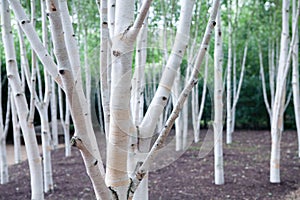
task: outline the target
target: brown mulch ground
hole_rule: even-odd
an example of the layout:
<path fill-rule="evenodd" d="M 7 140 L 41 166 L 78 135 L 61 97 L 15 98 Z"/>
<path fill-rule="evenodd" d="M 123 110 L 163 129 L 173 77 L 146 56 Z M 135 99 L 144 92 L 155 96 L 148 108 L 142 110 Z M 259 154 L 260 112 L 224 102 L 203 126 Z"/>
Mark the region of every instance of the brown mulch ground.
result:
<path fill-rule="evenodd" d="M 199 158 L 199 152 L 201 148 L 201 144 L 192 144 L 183 155 L 169 166 L 150 173 L 149 181 L 150 199 L 156 200 L 163 199 L 161 200 L 210 199 L 291 199 L 300 199 L 300 190 L 296 191 L 300 186 L 300 160 L 297 155 L 297 139 L 296 132 L 286 131 L 283 135 L 281 145 L 281 184 L 269 184 L 269 177 L 270 132 L 265 131 L 239 131 L 234 134 L 234 143 L 231 145 L 224 145 L 225 180 L 225 184 L 221 186 L 214 185 L 213 168 L 213 150 L 203 158 Z M 54 191 L 45 195 L 46 199 L 57 200 L 82 199 L 89 200 L 95 198 L 93 192 L 90 182 L 85 172 L 82 160 L 77 150 L 73 148 L 73 156 L 69 158 L 64 158 L 64 149 L 59 149 L 52 152 L 53 161 Z M 30 199 L 29 177 L 27 161 L 20 164 L 9 167 L 10 178 L 10 182 L 4 185 L 0 185 L 0 200 L 19 200 Z"/>

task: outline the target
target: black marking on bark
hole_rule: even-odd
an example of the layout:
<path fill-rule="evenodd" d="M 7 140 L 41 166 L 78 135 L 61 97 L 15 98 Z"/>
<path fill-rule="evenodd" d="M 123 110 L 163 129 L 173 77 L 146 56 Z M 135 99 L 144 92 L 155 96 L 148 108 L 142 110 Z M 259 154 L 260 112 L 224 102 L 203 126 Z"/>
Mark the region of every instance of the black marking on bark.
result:
<path fill-rule="evenodd" d="M 133 186 L 133 181 L 130 177 L 130 182 L 127 193 L 127 199 L 129 199 L 129 196 L 131 192 L 133 195 L 134 191 L 133 189 L 132 191 L 132 189 L 134 185 Z"/>
<path fill-rule="evenodd" d="M 65 71 L 66 70 L 61 69 L 60 71 L 59 69 L 59 73 L 62 75 L 64 75 Z"/>
<path fill-rule="evenodd" d="M 75 34 L 72 34 L 72 37 L 75 37 Z"/>
<path fill-rule="evenodd" d="M 182 53 L 181 49 L 180 51 L 179 49 L 179 53 Z"/>
<path fill-rule="evenodd" d="M 22 19 L 21 24 L 25 24 L 26 22 L 27 21 L 23 20 Z"/>
<path fill-rule="evenodd" d="M 113 4 L 112 7 L 115 7 L 115 4 Z"/>
<path fill-rule="evenodd" d="M 103 22 L 103 25 L 107 25 L 108 23 L 107 22 Z"/>
<path fill-rule="evenodd" d="M 51 9 L 53 12 L 56 11 L 56 7 L 53 1 L 51 3 Z"/>
<path fill-rule="evenodd" d="M 119 200 L 117 192 L 115 190 L 114 191 L 110 185 L 108 188 L 110 190 L 111 190 L 113 198 L 116 200 Z"/>
<path fill-rule="evenodd" d="M 121 55 L 121 53 L 119 51 L 115 50 L 114 49 L 113 54 L 116 58 L 117 57 Z"/>
<path fill-rule="evenodd" d="M 18 97 L 22 95 L 22 93 L 16 93 L 16 97 Z"/>
<path fill-rule="evenodd" d="M 213 20 L 213 26 L 217 25 L 216 24 L 215 20 L 214 22 Z"/>
<path fill-rule="evenodd" d="M 163 96 L 162 99 L 164 101 L 168 100 L 167 99 L 167 97 Z"/>
<path fill-rule="evenodd" d="M 96 159 L 93 164 L 95 167 L 98 163 L 98 161 Z"/>
<path fill-rule="evenodd" d="M 15 62 L 14 61 L 14 59 L 10 59 L 6 62 L 11 63 Z"/>
<path fill-rule="evenodd" d="M 223 35 L 222 34 L 221 31 L 218 32 L 219 36 Z"/>

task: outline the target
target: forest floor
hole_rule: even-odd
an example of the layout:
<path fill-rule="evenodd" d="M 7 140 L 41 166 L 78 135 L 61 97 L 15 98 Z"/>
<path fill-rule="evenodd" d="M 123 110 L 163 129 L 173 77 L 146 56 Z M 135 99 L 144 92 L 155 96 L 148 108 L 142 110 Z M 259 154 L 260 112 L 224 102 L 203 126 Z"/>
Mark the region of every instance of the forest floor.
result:
<path fill-rule="evenodd" d="M 174 147 L 173 141 L 169 139 L 169 145 L 162 149 L 162 153 L 159 160 L 153 165 L 149 177 L 149 195 L 151 200 L 183 200 L 216 199 L 220 200 L 233 199 L 272 199 L 276 200 L 291 199 L 300 199 L 300 159 L 297 155 L 297 137 L 295 131 L 285 131 L 282 137 L 281 148 L 281 184 L 273 184 L 269 183 L 269 164 L 271 137 L 269 131 L 236 131 L 233 136 L 234 142 L 230 145 L 224 145 L 224 158 L 225 184 L 220 186 L 214 185 L 213 167 L 212 133 L 203 134 L 202 141 L 198 144 L 190 144 L 188 148 L 184 151 L 174 153 L 169 149 Z M 95 199 L 90 181 L 86 174 L 83 162 L 77 149 L 72 149 L 72 156 L 68 158 L 64 157 L 64 149 L 62 148 L 53 151 L 52 156 L 53 162 L 54 191 L 46 194 L 44 199 L 53 200 L 70 200 L 81 199 L 86 200 Z M 19 164 L 9 166 L 10 180 L 8 184 L 0 185 L 0 200 L 19 200 L 30 199 L 30 186 L 27 160 Z"/>

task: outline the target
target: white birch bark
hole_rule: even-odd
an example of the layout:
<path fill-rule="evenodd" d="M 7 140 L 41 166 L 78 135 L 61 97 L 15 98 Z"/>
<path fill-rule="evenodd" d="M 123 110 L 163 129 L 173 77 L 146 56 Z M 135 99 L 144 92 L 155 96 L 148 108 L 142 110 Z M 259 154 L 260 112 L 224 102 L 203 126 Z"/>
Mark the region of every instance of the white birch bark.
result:
<path fill-rule="evenodd" d="M 214 65 L 214 160 L 215 184 L 220 185 L 224 184 L 224 179 L 223 158 L 223 136 L 223 101 L 222 96 L 223 98 L 222 71 L 223 58 L 222 45 L 221 19 L 221 12 L 219 11 L 216 19 L 215 42 Z"/>
<path fill-rule="evenodd" d="M 248 48 L 248 42 L 247 40 L 244 48 L 244 52 L 242 62 L 241 71 L 240 73 L 238 86 L 236 91 L 234 95 L 233 103 L 232 108 L 232 118 L 231 131 L 231 135 L 234 131 L 235 121 L 235 116 L 236 106 L 238 102 L 241 89 L 244 77 L 245 71 L 246 60 L 247 56 Z M 232 138 L 232 135 L 231 136 Z"/>
<path fill-rule="evenodd" d="M 298 23 L 300 5 L 298 0 L 297 15 L 296 13 L 295 22 L 293 28 L 293 32 L 289 50 L 287 52 L 288 40 L 288 25 L 285 23 L 288 23 L 289 1 L 284 0 L 282 10 L 282 25 L 280 58 L 277 79 L 277 84 L 273 108 L 273 112 L 271 128 L 271 133 L 272 143 L 271 147 L 270 170 L 270 183 L 280 183 L 280 144 L 283 128 L 283 118 L 282 113 L 284 109 L 282 105 L 284 101 L 285 87 L 286 80 L 289 70 L 292 57 L 292 51 L 294 47 L 296 38 L 295 32 L 296 23 Z"/>
<path fill-rule="evenodd" d="M 197 120 L 197 135 L 195 139 L 195 142 L 199 141 L 200 137 L 200 129 L 201 121 L 204 109 L 205 102 L 207 90 L 207 85 L 208 73 L 208 69 L 209 53 L 207 53 L 206 56 L 205 65 L 205 69 L 203 81 L 203 85 L 201 101 L 199 110 Z"/>
<path fill-rule="evenodd" d="M 183 149 L 183 127 L 182 114 L 181 112 L 179 116 L 175 121 L 175 143 L 176 141 L 175 150 L 178 151 L 179 151 Z M 172 99 L 173 107 L 175 106 L 178 100 L 178 98 L 180 94 L 181 87 L 180 82 L 181 77 L 180 73 L 180 69 L 178 69 L 176 77 L 174 81 L 172 92 Z"/>
<path fill-rule="evenodd" d="M 143 24 L 139 33 L 137 37 L 136 46 L 135 70 L 133 77 L 133 93 L 132 97 L 133 103 L 132 109 L 133 121 L 134 126 L 138 128 L 143 117 L 144 103 L 143 98 L 144 100 L 144 93 L 145 73 L 145 69 L 147 54 L 147 48 L 148 16 L 148 12 Z M 132 161 L 134 168 L 128 170 L 133 171 L 137 164 L 142 161 L 139 158 L 137 149 L 138 135 L 134 134 L 134 135 L 130 137 L 130 143 L 133 147 L 133 154 L 129 152 L 128 162 L 129 166 Z M 136 191 L 133 198 L 135 200 L 143 199 L 144 200 L 148 200 L 148 175 L 142 182 L 140 186 Z M 139 0 L 140 8 L 145 0 Z M 130 159 L 133 155 L 134 159 Z M 132 179 L 133 177 L 131 174 L 130 176 Z"/>
<path fill-rule="evenodd" d="M 112 11 L 108 10 L 107 5 L 107 1 L 105 0 L 101 0 L 99 13 L 100 11 L 101 25 L 101 34 L 100 55 L 100 81 L 102 105 L 104 118 L 104 131 L 107 139 L 109 134 L 110 112 L 110 89 L 108 81 L 108 76 L 110 76 L 108 68 L 111 67 L 110 57 L 109 50 L 109 31 L 111 31 L 111 29 L 109 29 L 110 17 L 109 19 L 107 13 Z M 114 21 L 114 11 L 115 6 L 114 6 L 110 8 L 113 9 L 113 13 L 113 14 L 109 15 L 111 17 L 113 17 L 112 21 Z M 113 32 L 111 32 L 111 36 L 113 36 Z M 112 30 L 114 26 L 111 26 Z M 115 5 L 115 3 L 112 4 Z"/>
<path fill-rule="evenodd" d="M 128 136 L 132 125 L 130 110 L 131 71 L 133 46 L 139 31 L 141 28 L 151 3 L 151 0 L 144 1 L 144 2 L 133 24 L 134 10 L 134 1 L 132 0 L 124 1 L 118 0 L 116 1 L 115 24 L 114 36 L 112 39 L 112 56 L 111 97 L 110 109 L 111 113 L 110 120 L 110 129 L 107 153 L 107 164 L 106 183 L 112 192 L 114 199 L 126 199 L 128 190 L 129 182 L 127 171 L 127 162 Z"/>
<path fill-rule="evenodd" d="M 22 129 L 25 143 L 28 160 L 29 164 L 31 183 L 31 199 L 37 199 L 41 200 L 44 199 L 43 190 L 43 183 L 42 170 L 41 159 L 39 155 L 38 147 L 33 126 L 32 124 L 28 124 L 27 119 L 29 112 L 24 92 L 22 89 L 21 81 L 18 72 L 15 52 L 12 33 L 11 28 L 11 23 L 8 2 L 3 0 L 1 2 L 1 16 L 3 28 L 2 37 L 4 45 L 6 58 L 7 77 L 11 86 L 13 95 L 15 100 L 17 111 Z"/>
<path fill-rule="evenodd" d="M 0 184 L 4 184 L 8 182 L 9 180 L 8 165 L 7 161 L 6 142 L 7 135 L 10 121 L 11 110 L 10 93 L 10 88 L 8 85 L 8 89 L 6 107 L 5 120 L 3 120 L 2 99 L 0 101 L 0 126 L 1 130 L 0 128 Z M 0 87 L 0 94 L 2 97 L 2 87 Z M 0 73 L 0 84 L 1 82 L 1 71 Z"/>
<path fill-rule="evenodd" d="M 182 113 L 183 123 L 183 127 L 182 138 L 183 138 L 182 143 L 182 148 L 185 149 L 187 148 L 188 144 L 188 117 L 189 117 L 188 113 L 189 109 L 188 111 L 189 102 L 187 101 L 186 101 L 183 106 Z M 184 81 L 184 85 L 188 84 L 188 79 L 190 76 L 190 66 L 187 66 L 186 73 Z"/>
<path fill-rule="evenodd" d="M 87 101 L 88 112 L 91 117 L 91 73 L 90 66 L 88 62 L 88 47 L 87 38 L 88 34 L 87 27 L 85 27 L 84 42 L 84 60 L 85 78 L 85 94 Z"/>
<path fill-rule="evenodd" d="M 170 55 L 166 65 L 160 82 L 154 97 L 150 104 L 143 120 L 139 128 L 140 131 L 141 141 L 145 140 L 146 142 L 148 139 L 148 147 L 150 142 L 149 140 L 154 132 L 155 126 L 167 103 L 178 69 L 179 68 L 186 50 L 189 38 L 193 6 L 194 6 L 194 0 L 188 0 L 186 1 L 181 1 L 181 12 L 174 44 Z"/>
<path fill-rule="evenodd" d="M 191 94 L 192 98 L 191 106 L 192 112 L 192 122 L 194 134 L 194 141 L 195 143 L 199 142 L 199 136 L 197 131 L 198 123 L 197 118 L 198 120 L 199 102 L 199 97 L 198 99 L 199 94 L 198 89 L 199 91 L 198 84 L 192 91 L 192 96 Z"/>
<path fill-rule="evenodd" d="M 58 88 L 58 92 L 59 106 L 59 111 L 60 121 L 63 128 L 64 134 L 65 152 L 65 156 L 67 157 L 71 156 L 71 148 L 69 140 L 70 140 L 69 125 L 69 107 L 67 101 L 65 104 L 65 116 L 64 113 L 64 109 L 63 111 L 64 104 L 62 92 L 60 88 Z"/>
<path fill-rule="evenodd" d="M 231 99 L 232 99 L 231 96 L 232 91 L 231 90 L 232 66 L 232 33 L 231 14 L 231 1 L 229 1 L 228 4 L 228 61 L 227 65 L 226 90 L 227 93 L 226 98 L 226 108 L 227 112 L 226 123 L 226 142 L 227 144 L 231 144 L 232 142 L 232 128 L 231 130 L 232 124 L 232 118 Z"/>
<path fill-rule="evenodd" d="M 131 70 L 132 62 L 131 60 L 133 48 L 133 41 L 129 40 L 128 32 L 133 21 L 134 1 L 132 0 L 125 1 L 117 0 L 116 2 L 115 29 L 115 35 L 112 39 L 112 70 L 111 79 L 112 77 L 110 108 L 111 113 L 110 120 L 110 130 L 107 147 L 106 184 L 115 195 L 114 199 L 126 199 L 126 196 L 129 184 L 129 180 L 127 172 L 127 159 L 128 137 L 131 126 L 130 117 L 130 104 Z"/>
<path fill-rule="evenodd" d="M 73 137 L 73 145 L 77 146 L 81 151 L 88 174 L 92 181 L 97 198 L 109 199 L 109 193 L 106 187 L 102 176 L 104 175 L 104 170 L 95 137 L 90 117 L 87 115 L 87 108 L 85 104 L 85 100 L 82 85 L 79 78 L 74 85 L 73 72 L 79 77 L 77 68 L 80 66 L 75 66 L 71 70 L 67 54 L 73 59 L 69 59 L 74 61 L 72 54 L 66 52 L 66 48 L 60 49 L 55 46 L 55 51 L 59 49 L 61 53 L 56 52 L 57 59 L 59 62 L 59 75 L 58 75 L 56 66 L 52 59 L 47 52 L 30 23 L 28 23 L 28 19 L 23 9 L 18 1 L 10 0 L 11 5 L 16 17 L 20 23 L 24 32 L 27 36 L 28 40 L 46 69 L 58 83 L 61 87 L 61 80 L 63 80 L 64 88 L 67 95 L 69 104 L 72 105 L 71 113 L 72 114 L 76 132 L 75 133 L 78 137 Z M 54 45 L 60 45 L 64 46 L 65 42 L 60 39 L 64 37 L 58 37 L 62 32 L 60 26 L 56 23 L 60 23 L 60 19 L 53 24 L 58 25 L 52 33 Z M 51 11 L 56 12 L 58 7 L 53 1 L 51 7 Z M 64 36 L 68 32 L 64 30 Z M 68 14 L 66 18 L 70 18 Z M 78 50 L 75 49 L 75 54 Z M 60 67 L 64 65 L 64 68 Z M 53 17 L 60 16 L 57 15 Z M 74 49 L 72 49 L 73 54 Z"/>
<path fill-rule="evenodd" d="M 76 132 L 75 131 L 75 136 L 72 140 L 72 144 L 77 147 L 78 147 L 81 152 L 88 174 L 92 182 L 97 199 L 102 198 L 106 199 L 109 198 L 109 194 L 104 182 L 103 175 L 104 177 L 104 170 L 98 147 L 96 141 L 91 120 L 86 103 L 86 99 L 84 96 L 82 83 L 80 79 L 74 79 L 74 73 L 78 77 L 82 77 L 78 75 L 79 70 L 77 65 L 73 65 L 69 61 L 73 60 L 73 55 L 69 54 L 72 53 L 76 54 L 78 50 L 72 50 L 70 53 L 65 41 L 66 34 L 71 32 L 66 24 L 69 19 L 69 15 L 60 17 L 61 13 L 68 13 L 67 9 L 62 11 L 64 12 L 58 12 L 61 7 L 58 7 L 58 2 L 54 0 L 55 1 L 47 1 L 47 5 L 49 14 L 50 24 L 54 50 L 58 63 L 58 69 L 62 79 L 64 88 L 70 109 Z M 64 7 L 66 2 L 61 2 L 62 7 Z M 74 61 L 78 56 L 79 55 L 74 55 Z"/>
<path fill-rule="evenodd" d="M 56 86 L 55 82 L 51 77 L 51 99 L 50 103 L 51 111 L 51 130 L 53 145 L 53 149 L 57 149 L 58 147 L 59 142 L 58 137 L 58 128 L 57 111 L 57 101 Z"/>
<path fill-rule="evenodd" d="M 129 200 L 131 196 L 132 197 L 136 189 L 139 185 L 141 181 L 147 173 L 146 173 L 155 156 L 164 143 L 171 129 L 174 124 L 174 122 L 179 115 L 179 113 L 182 108 L 184 102 L 187 98 L 192 89 L 197 83 L 199 70 L 202 62 L 204 59 L 210 39 L 212 31 L 216 23 L 215 20 L 218 10 L 220 2 L 219 0 L 215 0 L 212 9 L 210 18 L 207 25 L 201 45 L 197 55 L 196 62 L 190 77 L 189 82 L 185 87 L 178 99 L 178 101 L 159 136 L 145 159 L 143 163 L 136 171 L 136 177 L 132 180 L 131 187 L 129 191 Z"/>
<path fill-rule="evenodd" d="M 12 93 L 10 96 L 11 106 L 12 118 L 13 134 L 14 152 L 14 163 L 17 164 L 21 162 L 21 148 L 20 131 L 20 126 L 17 115 L 16 110 L 16 108 L 14 100 Z"/>
<path fill-rule="evenodd" d="M 300 106 L 299 79 L 299 71 L 298 67 L 299 63 L 299 59 L 298 55 L 299 51 L 299 40 L 298 29 L 298 25 L 295 18 L 296 18 L 296 9 L 297 5 L 296 0 L 293 0 L 293 8 L 292 12 L 293 20 L 293 24 L 296 24 L 295 35 L 295 44 L 293 48 L 293 55 L 292 68 L 292 82 L 293 96 L 294 108 L 296 125 L 297 129 L 298 141 L 298 157 L 300 157 Z"/>
<path fill-rule="evenodd" d="M 262 50 L 260 46 L 259 47 L 259 55 L 260 69 L 260 73 L 262 84 L 263 95 L 264 101 L 267 111 L 269 115 L 270 124 L 271 124 L 272 118 L 272 110 L 270 106 L 267 94 L 266 85 L 265 77 L 264 73 L 263 60 Z"/>

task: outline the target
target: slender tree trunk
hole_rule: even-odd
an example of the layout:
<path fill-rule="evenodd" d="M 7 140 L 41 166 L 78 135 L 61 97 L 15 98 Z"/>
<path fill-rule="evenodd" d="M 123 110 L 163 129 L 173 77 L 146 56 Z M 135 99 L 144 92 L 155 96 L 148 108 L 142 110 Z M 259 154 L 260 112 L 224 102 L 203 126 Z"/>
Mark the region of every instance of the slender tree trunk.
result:
<path fill-rule="evenodd" d="M 280 143 L 282 132 L 283 125 L 282 112 L 283 108 L 282 103 L 284 99 L 283 97 L 285 93 L 285 85 L 289 70 L 290 66 L 290 63 L 292 59 L 292 51 L 294 47 L 296 39 L 296 23 L 298 23 L 300 6 L 299 1 L 298 2 L 297 13 L 295 18 L 295 22 L 293 25 L 293 31 L 292 38 L 288 52 L 288 54 L 286 54 L 287 49 L 285 49 L 288 37 L 288 31 L 286 23 L 288 22 L 288 15 L 289 1 L 283 1 L 283 10 L 282 14 L 283 19 L 282 21 L 283 25 L 281 43 L 281 49 L 279 65 L 278 73 L 277 80 L 277 84 L 275 96 L 274 107 L 273 111 L 271 131 L 272 143 L 271 149 L 270 170 L 270 183 L 280 183 Z"/>
<path fill-rule="evenodd" d="M 238 102 L 241 89 L 244 77 L 245 72 L 246 60 L 248 49 L 248 42 L 247 40 L 244 49 L 244 51 L 242 63 L 241 70 L 240 74 L 239 79 L 238 87 L 234 95 L 233 104 L 232 103 L 232 108 L 231 113 L 232 111 L 232 117 L 231 132 L 232 133 L 234 132 L 235 122 L 236 106 Z"/>
<path fill-rule="evenodd" d="M 143 140 L 147 141 L 148 145 L 141 145 L 144 146 L 149 146 L 145 148 L 149 148 L 151 137 L 155 130 L 155 126 L 167 103 L 177 72 L 178 68 L 179 68 L 186 50 L 190 33 L 190 27 L 192 16 L 192 12 L 194 4 L 194 0 L 182 1 L 181 13 L 179 21 L 176 35 L 175 42 L 172 49 L 172 53 L 170 54 L 160 82 L 154 97 L 150 104 L 143 120 L 139 128 L 141 136 L 141 143 Z"/>
<path fill-rule="evenodd" d="M 209 58 L 210 56 L 208 52 L 206 55 L 205 68 L 204 77 L 204 81 L 203 85 L 201 101 L 200 105 L 199 112 L 197 120 L 197 129 L 198 139 L 200 136 L 200 129 L 201 121 L 204 109 L 205 102 L 207 90 L 207 86 L 208 72 L 208 64 Z M 197 140 L 194 141 L 197 142 Z"/>
<path fill-rule="evenodd" d="M 298 67 L 299 63 L 298 53 L 299 51 L 299 44 L 298 25 L 296 21 L 296 11 L 297 5 L 296 0 L 293 0 L 293 24 L 296 24 L 295 40 L 295 44 L 293 48 L 293 60 L 292 67 L 293 65 L 292 72 L 292 84 L 293 94 L 294 108 L 296 125 L 297 129 L 298 139 L 298 157 L 300 157 L 300 105 L 299 80 L 299 71 Z"/>
<path fill-rule="evenodd" d="M 222 41 L 221 22 L 220 18 L 221 12 L 219 11 L 216 19 L 215 42 L 214 66 L 214 145 L 215 143 L 214 150 L 215 184 L 220 185 L 224 184 L 224 180 L 223 157 L 223 146 L 222 148 L 223 141 L 222 137 L 223 133 L 223 101 L 222 96 L 223 98 L 222 73 L 223 56 L 222 47 Z"/>
<path fill-rule="evenodd" d="M 17 115 L 16 110 L 16 108 L 13 96 L 11 93 L 10 97 L 11 105 L 12 118 L 13 134 L 14 152 L 14 158 L 15 164 L 17 164 L 21 162 L 21 148 L 20 131 L 20 126 Z"/>
<path fill-rule="evenodd" d="M 289 34 L 288 26 L 289 10 L 289 0 L 282 0 L 282 28 L 281 37 L 280 54 L 278 71 L 277 76 L 277 83 L 274 103 L 273 108 L 273 112 L 271 128 L 272 145 L 271 148 L 270 171 L 270 182 L 275 183 L 280 183 L 280 145 L 281 137 L 283 130 L 283 118 L 285 94 L 285 90 L 283 85 L 285 85 L 286 81 L 282 76 L 284 72 L 287 59 L 288 46 Z M 283 87 L 283 91 L 279 92 L 281 87 Z"/>
<path fill-rule="evenodd" d="M 182 150 L 183 148 L 183 133 L 182 135 L 183 129 L 182 129 L 183 127 L 182 114 L 181 112 L 179 116 L 175 121 L 175 139 L 176 143 L 175 150 L 178 151 Z M 175 106 L 178 100 L 178 98 L 180 94 L 180 88 L 181 90 L 180 83 L 181 76 L 180 71 L 180 69 L 178 69 L 176 77 L 174 81 L 173 87 L 172 98 L 173 107 Z"/>
<path fill-rule="evenodd" d="M 91 71 L 90 66 L 88 62 L 88 43 L 87 38 L 88 34 L 87 27 L 85 27 L 84 42 L 84 59 L 85 77 L 85 95 L 87 100 L 87 104 L 89 115 L 91 115 Z"/>
<path fill-rule="evenodd" d="M 144 21 L 143 25 L 137 37 L 136 46 L 135 69 L 133 80 L 133 88 L 135 89 L 133 93 L 133 101 L 134 103 L 132 107 L 133 119 L 134 126 L 137 127 L 139 126 L 144 114 L 143 112 L 144 108 L 143 102 L 144 96 L 145 73 L 145 69 L 147 54 L 147 46 L 148 18 L 148 14 Z M 133 198 L 134 200 L 138 200 L 142 199 L 144 200 L 148 200 L 148 175 L 142 182 L 140 186 L 136 191 Z M 130 139 L 130 144 L 136 144 L 132 147 L 134 147 L 133 155 L 136 159 L 130 160 L 131 155 L 129 155 L 128 163 L 133 162 L 134 160 L 134 165 L 133 172 L 135 167 L 139 162 L 143 162 L 138 154 L 137 144 L 138 140 L 138 135 L 134 134 Z M 140 8 L 145 1 L 143 0 L 139 0 Z M 132 178 L 134 176 L 129 176 Z"/>
<path fill-rule="evenodd" d="M 58 88 L 59 106 L 60 121 L 63 128 L 64 133 L 65 151 L 65 155 L 66 157 L 71 156 L 71 148 L 69 140 L 70 140 L 69 125 L 69 120 L 70 116 L 68 103 L 66 101 L 65 106 L 65 116 L 64 113 L 63 107 L 64 107 L 63 101 L 63 97 L 62 92 L 60 88 Z"/>
<path fill-rule="evenodd" d="M 226 102 L 227 115 L 226 122 L 226 142 L 227 144 L 231 144 L 232 142 L 232 131 L 231 126 L 232 128 L 232 115 L 231 100 L 232 100 L 231 96 L 232 90 L 231 92 L 232 85 L 231 87 L 232 71 L 232 33 L 231 14 L 231 0 L 228 3 L 228 54 L 227 73 L 227 82 L 226 87 L 227 91 Z"/>
<path fill-rule="evenodd" d="M 55 149 L 57 149 L 59 142 L 58 133 L 58 129 L 57 112 L 57 101 L 56 86 L 55 82 L 52 78 L 51 80 L 51 85 L 52 83 L 51 90 L 51 99 L 50 103 L 51 111 L 51 131 L 52 135 L 53 147 Z"/>
<path fill-rule="evenodd" d="M 1 150 L 0 155 L 0 162 L 1 166 L 0 167 L 1 181 L 0 183 L 3 184 L 7 183 L 9 181 L 8 166 L 7 160 L 6 145 L 6 139 L 7 137 L 10 120 L 11 110 L 11 104 L 10 100 L 11 92 L 10 86 L 8 86 L 8 89 L 6 106 L 5 121 L 4 120 L 3 122 L 2 113 L 2 106 L 0 106 L 1 119 L 0 124 L 1 129 L 0 132 L 0 146 Z M 2 96 L 2 89 L 0 86 L 0 93 Z M 2 105 L 2 99 L 0 102 L 0 105 Z M 1 82 L 1 78 L 0 79 L 0 84 Z M 1 72 L 0 75 L 1 76 Z"/>
<path fill-rule="evenodd" d="M 259 54 L 260 70 L 260 74 L 262 83 L 262 87 L 263 93 L 264 101 L 267 111 L 269 115 L 270 124 L 271 124 L 272 118 L 272 110 L 270 106 L 267 94 L 266 85 L 265 77 L 264 73 L 263 60 L 262 50 L 260 46 L 259 47 Z"/>
<path fill-rule="evenodd" d="M 146 173 L 149 169 L 149 167 L 158 151 L 162 146 L 168 135 L 177 117 L 178 117 L 183 105 L 189 94 L 193 88 L 197 84 L 198 78 L 199 70 L 206 53 L 208 44 L 209 43 L 212 30 L 216 23 L 215 20 L 219 6 L 220 0 L 215 0 L 212 8 L 211 15 L 206 28 L 201 46 L 198 52 L 194 68 L 192 72 L 188 83 L 183 90 L 178 99 L 178 101 L 172 112 L 159 136 L 152 147 L 146 158 L 140 167 L 136 171 L 136 175 L 132 181 L 131 186 L 129 192 L 129 200 L 132 197 L 136 189 L 139 185 L 142 179 L 145 177 Z"/>
<path fill-rule="evenodd" d="M 15 100 L 17 111 L 22 129 L 24 138 L 29 165 L 31 182 L 31 199 L 37 199 L 41 200 L 44 199 L 43 188 L 43 181 L 41 159 L 39 155 L 38 147 L 33 126 L 33 125 L 28 123 L 27 119 L 29 112 L 24 92 L 22 89 L 21 81 L 19 76 L 18 71 L 14 46 L 12 33 L 11 28 L 11 23 L 8 2 L 3 0 L 1 2 L 1 17 L 3 25 L 2 39 L 4 44 L 6 59 L 7 77 L 12 88 L 12 92 Z"/>
<path fill-rule="evenodd" d="M 110 77 L 110 74 L 108 68 L 112 67 L 111 66 L 111 65 L 109 57 L 109 48 L 110 50 L 109 43 L 109 34 L 111 29 L 108 29 L 110 26 L 113 30 L 114 24 L 114 22 L 110 22 L 109 19 L 110 20 L 114 21 L 114 17 L 115 1 L 112 6 L 111 4 L 110 10 L 108 9 L 106 0 L 101 0 L 100 5 L 99 14 L 100 12 L 101 22 L 101 34 L 100 55 L 100 80 L 102 105 L 104 118 L 104 131 L 106 135 L 107 140 L 108 138 L 109 133 L 110 115 L 110 89 L 108 81 L 108 77 Z M 112 18 L 108 18 L 108 11 L 110 15 L 109 16 Z M 111 36 L 114 36 L 113 32 L 111 32 Z M 112 25 L 111 26 L 108 24 L 112 23 Z M 110 13 L 111 12 L 113 12 L 113 14 Z"/>

